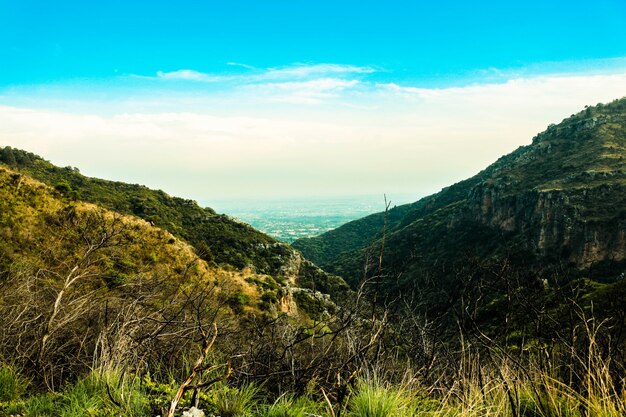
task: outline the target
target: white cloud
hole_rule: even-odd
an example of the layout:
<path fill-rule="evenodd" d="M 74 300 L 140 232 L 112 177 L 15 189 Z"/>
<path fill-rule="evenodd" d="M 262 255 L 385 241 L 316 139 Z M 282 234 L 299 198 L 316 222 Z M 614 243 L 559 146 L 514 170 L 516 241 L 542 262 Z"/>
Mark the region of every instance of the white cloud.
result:
<path fill-rule="evenodd" d="M 299 104 L 319 104 L 331 99 L 339 98 L 341 93 L 347 90 L 354 88 L 361 83 L 357 80 L 347 80 L 335 78 L 321 78 L 312 80 L 304 81 L 279 82 L 258 84 L 249 87 L 248 89 L 259 93 L 269 101 Z"/>
<path fill-rule="evenodd" d="M 245 68 L 250 71 L 244 73 L 228 74 L 218 74 L 206 73 L 190 69 L 182 69 L 170 72 L 158 71 L 155 77 L 134 75 L 134 77 L 142 79 L 173 80 L 178 80 L 207 83 L 211 83 L 229 81 L 233 81 L 242 84 L 249 84 L 269 82 L 284 82 L 333 77 L 340 77 L 371 74 L 377 71 L 374 68 L 349 65 L 329 64 L 296 64 L 291 66 L 259 69 L 249 65 L 235 62 L 228 62 L 227 65 Z"/>
<path fill-rule="evenodd" d="M 330 64 L 314 64 L 310 65 L 304 64 L 298 64 L 293 66 L 274 68 L 270 68 L 262 74 L 258 76 L 260 80 L 269 79 L 302 78 L 306 78 L 316 76 L 342 75 L 363 74 L 370 74 L 376 72 L 375 68 L 348 65 Z"/>
<path fill-rule="evenodd" d="M 376 71 L 372 68 L 348 65 L 330 64 L 298 64 L 290 66 L 264 69 L 257 69 L 251 66 L 234 62 L 230 62 L 226 65 L 242 67 L 249 70 L 243 73 L 220 75 L 201 72 L 189 69 L 185 69 L 169 72 L 158 71 L 156 77 L 137 77 L 141 79 L 190 82 L 204 84 L 220 85 L 224 88 L 229 88 L 235 92 L 240 89 L 245 93 L 254 92 L 261 95 L 271 102 L 280 102 L 298 104 L 319 104 L 340 97 L 338 93 L 347 91 L 358 86 L 361 82 L 353 77 L 370 74 Z"/>
<path fill-rule="evenodd" d="M 227 65 L 232 66 L 239 67 L 251 70 L 257 69 L 254 66 L 242 63 L 234 62 L 228 62 Z"/>
<path fill-rule="evenodd" d="M 183 80 L 187 81 L 208 82 L 216 82 L 223 81 L 225 77 L 199 72 L 194 70 L 186 69 L 169 72 L 157 71 L 157 79 L 170 80 Z"/>
<path fill-rule="evenodd" d="M 0 107 L 0 144 L 24 148 L 40 154 L 58 164 L 79 166 L 86 174 L 146 184 L 184 196 L 206 201 L 235 195 L 244 196 L 351 193 L 414 192 L 417 197 L 472 175 L 502 155 L 530 142 L 532 137 L 551 123 L 556 123 L 587 105 L 609 101 L 626 95 L 626 72 L 611 74 L 586 74 L 517 78 L 497 84 L 478 84 L 462 87 L 431 89 L 393 83 L 376 84 L 351 76 L 359 73 L 339 72 L 330 77 L 326 68 L 326 76 L 296 77 L 239 85 L 226 92 L 184 95 L 125 97 L 123 102 L 110 102 L 108 111 L 85 113 L 84 107 L 66 111 L 36 110 L 15 105 Z M 191 78 L 200 76 L 192 71 L 176 75 Z"/>
<path fill-rule="evenodd" d="M 570 100 L 578 100 L 599 95 L 604 96 L 608 93 L 614 95 L 625 94 L 626 90 L 623 89 L 626 84 L 626 73 L 618 73 L 614 74 L 599 74 L 534 76 L 525 78 L 513 78 L 501 83 L 481 84 L 474 84 L 470 86 L 433 89 L 407 86 L 400 86 L 394 83 L 378 83 L 377 87 L 408 99 L 433 100 L 447 100 L 452 98 L 468 100 L 480 99 L 485 101 L 490 100 L 501 101 L 503 93 L 507 95 L 506 99 L 517 101 L 521 99 L 528 100 L 547 99 Z"/>

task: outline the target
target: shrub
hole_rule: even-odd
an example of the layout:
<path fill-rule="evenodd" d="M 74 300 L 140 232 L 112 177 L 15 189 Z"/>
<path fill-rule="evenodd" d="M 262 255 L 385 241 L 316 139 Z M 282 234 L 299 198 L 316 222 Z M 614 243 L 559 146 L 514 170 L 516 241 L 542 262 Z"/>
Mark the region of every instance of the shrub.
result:
<path fill-rule="evenodd" d="M 250 304 L 250 299 L 248 295 L 240 291 L 238 291 L 229 296 L 228 303 L 232 309 L 236 313 L 243 313 L 243 307 Z"/>

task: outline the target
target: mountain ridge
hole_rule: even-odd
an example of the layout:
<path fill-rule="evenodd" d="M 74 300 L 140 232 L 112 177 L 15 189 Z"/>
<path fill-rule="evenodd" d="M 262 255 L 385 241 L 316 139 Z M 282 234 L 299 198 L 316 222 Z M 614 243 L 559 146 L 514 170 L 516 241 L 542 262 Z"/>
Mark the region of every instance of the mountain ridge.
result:
<path fill-rule="evenodd" d="M 524 146 L 501 158 L 471 178 L 452 185 L 435 194 L 396 209 L 387 213 L 388 220 L 385 259 L 395 274 L 406 273 L 408 268 L 433 267 L 439 259 L 464 257 L 468 251 L 489 257 L 496 255 L 504 244 L 537 260 L 536 264 L 554 257 L 580 268 L 590 268 L 596 263 L 606 261 L 622 261 L 626 256 L 626 227 L 623 222 L 626 212 L 622 208 L 626 202 L 626 98 L 609 104 L 590 107 L 535 136 L 531 144 Z M 360 280 L 367 259 L 365 242 L 374 242 L 373 247 L 379 247 L 385 214 L 379 213 L 350 223 L 318 237 L 298 240 L 293 245 L 309 258 L 331 272 L 344 276 L 353 286 Z M 337 243 L 361 229 L 363 234 L 357 238 L 360 244 L 335 254 Z M 430 262 L 416 261 L 416 252 L 425 257 L 438 258 Z M 459 233 L 457 240 L 466 240 L 458 246 L 449 235 Z M 471 228 L 476 235 L 473 244 L 467 232 Z M 441 239 L 428 238 L 435 232 Z"/>
<path fill-rule="evenodd" d="M 96 204 L 106 209 L 140 218 L 155 226 L 163 228 L 194 247 L 198 256 L 210 264 L 240 270 L 248 270 L 254 273 L 270 275 L 282 279 L 289 277 L 294 285 L 333 294 L 346 291 L 347 287 L 341 278 L 326 274 L 285 243 L 281 243 L 246 224 L 227 215 L 216 213 L 213 209 L 200 207 L 195 201 L 171 196 L 160 190 L 153 190 L 141 185 L 86 177 L 75 167 L 57 167 L 33 153 L 8 147 L 0 148 L 0 162 L 20 173 L 28 175 L 52 187 L 68 199 Z"/>

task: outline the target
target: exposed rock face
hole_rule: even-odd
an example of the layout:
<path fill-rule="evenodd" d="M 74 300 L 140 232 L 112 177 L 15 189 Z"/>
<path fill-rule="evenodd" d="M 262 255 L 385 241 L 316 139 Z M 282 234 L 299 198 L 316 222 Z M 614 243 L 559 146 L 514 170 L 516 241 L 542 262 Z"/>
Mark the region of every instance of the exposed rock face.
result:
<path fill-rule="evenodd" d="M 622 211 L 626 204 L 626 178 L 623 161 L 626 154 L 625 128 L 626 118 L 624 113 L 591 115 L 593 111 L 588 109 L 582 117 L 573 117 L 557 126 L 553 125 L 533 139 L 533 144 L 520 150 L 505 158 L 511 159 L 491 169 L 491 175 L 470 190 L 466 208 L 466 218 L 497 228 L 505 232 L 524 234 L 523 244 L 541 256 L 559 257 L 584 269 L 597 261 L 626 259 L 626 219 Z M 553 174 L 541 175 L 542 171 Z"/>
<path fill-rule="evenodd" d="M 287 286 L 282 288 L 283 293 L 278 302 L 277 309 L 280 313 L 296 314 L 298 310 L 297 305 L 293 296 L 293 292 L 295 288 Z"/>
<path fill-rule="evenodd" d="M 607 194 L 626 193 L 624 189 L 617 190 L 613 187 L 601 187 L 572 191 L 553 190 L 549 191 L 533 191 L 515 195 L 506 194 L 506 188 L 478 186 L 471 192 L 467 209 L 462 212 L 461 217 L 500 229 L 505 232 L 524 234 L 525 249 L 531 249 L 541 256 L 561 256 L 568 261 L 582 268 L 587 267 L 597 261 L 626 259 L 626 218 L 621 217 L 618 210 L 612 218 L 599 221 L 586 217 L 580 203 L 586 201 L 597 201 L 607 198 Z"/>
<path fill-rule="evenodd" d="M 280 273 L 287 277 L 292 285 L 296 285 L 296 279 L 301 269 L 304 258 L 299 252 L 291 250 L 285 256 L 281 258 L 281 264 Z"/>

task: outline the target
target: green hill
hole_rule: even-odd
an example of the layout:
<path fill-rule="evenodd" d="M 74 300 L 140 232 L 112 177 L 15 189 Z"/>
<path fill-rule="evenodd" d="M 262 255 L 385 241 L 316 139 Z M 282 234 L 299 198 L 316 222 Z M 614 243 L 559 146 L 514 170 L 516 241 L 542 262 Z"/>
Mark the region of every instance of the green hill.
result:
<path fill-rule="evenodd" d="M 31 154 L 4 148 L 3 158 L 29 158 L 31 170 L 35 166 L 51 178 L 63 174 L 82 186 L 76 188 L 62 181 L 53 188 L 20 171 L 0 164 L 0 330 L 0 369 L 7 364 L 18 367 L 38 389 L 59 390 L 94 367 L 114 366 L 149 374 L 162 381 L 187 371 L 188 361 L 211 331 L 213 323 L 219 325 L 220 337 L 214 349 L 222 355 L 245 358 L 259 354 L 274 367 L 285 366 L 277 357 L 279 342 L 266 333 L 268 329 L 287 329 L 294 338 L 307 340 L 319 326 L 319 317 L 329 319 L 336 306 L 327 296 L 303 287 L 321 287 L 330 284 L 337 295 L 346 291 L 346 284 L 339 278 L 324 273 L 288 246 L 276 242 L 247 226 L 186 201 L 144 188 L 82 177 L 74 170 L 56 168 Z M 135 215 L 122 213 L 79 200 L 82 195 L 104 195 L 107 184 L 110 188 L 107 205 L 124 204 L 123 197 L 141 195 L 159 221 L 186 226 L 187 216 L 202 213 L 210 218 L 201 233 L 227 231 L 231 236 L 212 237 L 211 244 L 234 242 L 233 246 L 221 248 L 218 253 L 244 255 L 258 244 L 256 262 L 264 262 L 274 249 L 286 254 L 272 265 L 260 264 L 237 268 L 234 264 L 207 262 L 198 256 L 198 249 L 181 238 L 186 231 L 190 237 L 194 231 L 182 229 L 179 236 Z M 269 365 L 240 359 L 237 368 L 260 373 Z M 263 266 L 276 275 L 255 271 Z M 0 401 L 0 415 L 5 404 Z"/>
<path fill-rule="evenodd" d="M 326 293 L 341 292 L 345 285 L 340 278 L 332 277 L 316 268 L 290 247 L 256 230 L 250 226 L 226 215 L 218 214 L 211 208 L 202 208 L 194 201 L 170 196 L 159 190 L 153 190 L 141 185 L 103 180 L 82 175 L 76 167 L 57 167 L 37 155 L 21 150 L 5 147 L 0 149 L 0 162 L 13 169 L 30 176 L 52 187 L 69 199 L 92 203 L 116 212 L 136 216 L 164 229 L 193 246 L 200 257 L 211 264 L 240 270 L 246 268 L 260 274 L 297 279 L 300 285 L 317 289 Z"/>
<path fill-rule="evenodd" d="M 172 335 L 192 330 L 207 313 L 227 318 L 246 309 L 255 310 L 260 295 L 254 286 L 245 281 L 246 275 L 211 266 L 197 258 L 194 248 L 167 232 L 133 216 L 123 215 L 91 204 L 70 200 L 60 192 L 21 173 L 0 166 L 0 307 L 0 357 L 4 363 L 12 363 L 29 371 L 34 380 L 52 387 L 85 371 L 96 352 L 105 348 L 108 359 L 123 358 L 130 363 L 149 362 L 164 363 L 158 349 L 168 349 L 177 356 L 188 350 L 184 343 L 177 347 Z M 249 299 L 246 306 L 238 306 L 234 297 L 244 293 Z"/>
<path fill-rule="evenodd" d="M 550 269 L 557 260 L 579 270 L 592 270 L 600 265 L 614 264 L 616 273 L 622 271 L 618 266 L 626 256 L 624 235 L 626 208 L 626 98 L 607 105 L 599 105 L 572 116 L 535 137 L 533 143 L 505 156 L 472 178 L 453 185 L 417 202 L 392 209 L 388 213 L 386 265 L 398 273 L 417 268 L 427 268 L 471 255 L 523 258 L 537 269 Z M 385 213 L 379 213 L 352 222 L 318 237 L 297 240 L 293 245 L 309 258 L 328 270 L 343 275 L 354 285 L 362 276 L 366 248 L 379 248 Z"/>
<path fill-rule="evenodd" d="M 418 201 L 389 211 L 382 270 L 378 264 L 385 213 L 380 213 L 352 222 L 318 237 L 298 240 L 292 245 L 326 270 L 344 277 L 355 289 L 362 282 L 373 291 L 380 290 L 389 306 L 412 302 L 431 320 L 448 323 L 444 327 L 449 330 L 457 317 L 471 311 L 476 323 L 485 322 L 497 333 L 507 333 L 516 319 L 520 327 L 528 326 L 535 310 L 548 315 L 573 300 L 590 308 L 591 299 L 596 301 L 596 311 L 616 318 L 614 306 L 602 311 L 607 293 L 623 294 L 626 268 L 626 98 L 608 104 L 590 107 L 537 135 L 532 142 L 501 158 L 475 176 Z M 501 326 L 505 317 L 508 326 Z"/>

